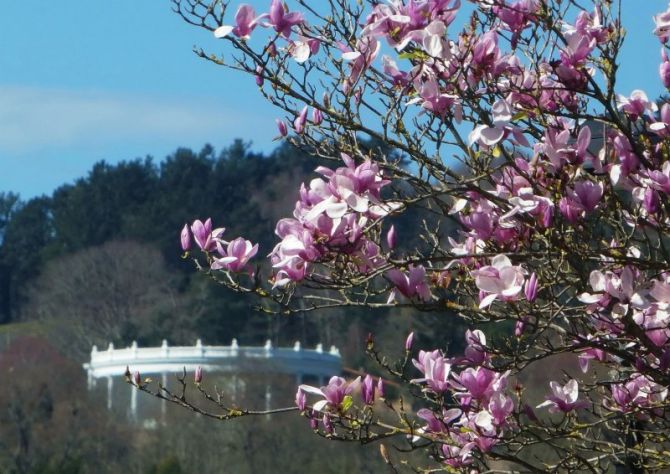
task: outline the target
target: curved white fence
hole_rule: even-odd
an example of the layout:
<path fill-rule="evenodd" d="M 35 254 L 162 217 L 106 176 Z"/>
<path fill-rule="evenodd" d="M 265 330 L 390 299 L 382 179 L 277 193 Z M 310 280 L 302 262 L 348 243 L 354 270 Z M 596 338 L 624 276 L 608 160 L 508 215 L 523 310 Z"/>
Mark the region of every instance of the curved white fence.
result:
<path fill-rule="evenodd" d="M 261 373 L 288 374 L 300 377 L 307 375 L 321 379 L 341 373 L 341 357 L 338 349 L 333 346 L 327 353 L 319 343 L 315 349 L 303 349 L 298 341 L 293 347 L 283 348 L 274 348 L 269 340 L 264 346 L 239 346 L 234 338 L 230 346 L 204 346 L 199 339 L 194 346 L 171 346 L 164 340 L 161 347 L 139 348 L 135 342 L 128 348 L 116 349 L 111 343 L 106 351 L 100 351 L 94 346 L 91 353 L 91 361 L 83 365 L 91 379 L 124 375 L 127 367 L 142 374 L 175 373 L 184 370 L 193 371 L 199 366 L 210 372 L 239 374 L 244 373 Z"/>
<path fill-rule="evenodd" d="M 320 343 L 313 349 L 303 349 L 298 341 L 292 347 L 273 347 L 270 340 L 263 346 L 240 346 L 234 338 L 230 346 L 204 346 L 199 339 L 194 346 L 169 346 L 165 339 L 160 347 L 139 348 L 135 341 L 130 347 L 117 349 L 110 343 L 107 350 L 99 351 L 95 345 L 92 349 L 90 362 L 82 364 L 87 372 L 89 389 L 95 387 L 99 378 L 107 378 L 107 406 L 111 410 L 113 401 L 114 378 L 125 374 L 128 367 L 132 372 L 139 371 L 142 376 L 160 374 L 165 385 L 169 374 L 181 373 L 184 369 L 188 372 L 194 372 L 198 366 L 208 373 L 217 373 L 230 374 L 234 377 L 238 375 L 263 373 L 270 374 L 284 374 L 294 376 L 298 384 L 303 382 L 303 377 L 307 376 L 317 378 L 321 386 L 330 376 L 341 374 L 341 357 L 338 349 L 333 346 L 326 352 Z M 131 415 L 135 418 L 137 409 L 137 391 L 130 387 L 131 393 L 130 405 Z M 266 386 L 266 408 L 270 407 L 271 393 L 271 386 Z"/>

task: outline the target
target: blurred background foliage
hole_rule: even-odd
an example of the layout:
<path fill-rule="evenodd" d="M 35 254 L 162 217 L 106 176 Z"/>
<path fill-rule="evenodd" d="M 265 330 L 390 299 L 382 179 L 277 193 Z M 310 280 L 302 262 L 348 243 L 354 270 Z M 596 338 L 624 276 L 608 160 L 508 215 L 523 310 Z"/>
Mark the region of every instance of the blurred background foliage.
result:
<path fill-rule="evenodd" d="M 252 310 L 254 301 L 219 287 L 180 256 L 179 231 L 186 222 L 211 216 L 216 226 L 225 226 L 227 239 L 242 236 L 260 244 L 259 257 L 269 254 L 275 244 L 274 225 L 278 219 L 291 215 L 300 183 L 312 179 L 319 161 L 284 143 L 268 155 L 250 152 L 249 145 L 239 140 L 218 152 L 208 144 L 198 151 L 182 148 L 158 163 L 150 157 L 112 164 L 99 161 L 86 176 L 60 187 L 50 195 L 24 200 L 10 191 L 0 193 L 0 377 L 0 471 L 22 473 L 138 472 L 151 473 L 219 472 L 222 465 L 235 465 L 235 472 L 375 472 L 380 458 L 375 447 L 352 448 L 315 438 L 304 420 L 289 416 L 219 424 L 173 408 L 168 427 L 156 430 L 139 429 L 105 408 L 105 401 L 87 390 L 82 366 L 94 344 L 104 349 L 110 341 L 120 348 L 136 340 L 140 346 L 159 345 L 164 338 L 172 345 L 192 345 L 198 337 L 206 344 L 229 344 L 234 337 L 243 345 L 259 345 L 269 338 L 276 345 L 287 346 L 298 340 L 308 347 L 320 342 L 340 348 L 345 368 L 377 373 L 378 369 L 365 357 L 365 341 L 370 332 L 388 353 L 400 355 L 406 333 L 417 330 L 420 346 L 457 351 L 462 347 L 460 323 L 451 313 L 418 314 L 409 308 L 375 312 L 349 308 L 274 318 Z M 400 239 L 431 216 L 417 210 L 394 219 Z"/>

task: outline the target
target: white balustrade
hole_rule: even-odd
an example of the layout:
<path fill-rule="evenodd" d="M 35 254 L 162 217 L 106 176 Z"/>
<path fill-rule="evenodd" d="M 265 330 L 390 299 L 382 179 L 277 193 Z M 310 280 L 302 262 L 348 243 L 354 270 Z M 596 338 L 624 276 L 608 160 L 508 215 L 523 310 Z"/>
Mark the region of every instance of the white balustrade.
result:
<path fill-rule="evenodd" d="M 193 371 L 199 366 L 208 371 L 212 372 L 241 374 L 246 373 L 271 373 L 297 375 L 310 375 L 322 379 L 341 373 L 341 357 L 338 349 L 332 346 L 328 352 L 324 351 L 322 344 L 318 344 L 315 349 L 304 349 L 297 341 L 293 347 L 274 347 L 269 339 L 264 346 L 239 346 L 235 338 L 229 346 L 205 346 L 199 339 L 194 346 L 169 346 L 167 341 L 163 340 L 161 347 L 138 347 L 135 341 L 130 347 L 117 349 L 110 343 L 106 351 L 99 351 L 95 345 L 92 349 L 90 362 L 83 365 L 91 381 L 103 377 L 123 376 L 128 366 L 132 372 L 139 371 L 142 375 L 151 374 L 177 373 L 184 370 Z"/>

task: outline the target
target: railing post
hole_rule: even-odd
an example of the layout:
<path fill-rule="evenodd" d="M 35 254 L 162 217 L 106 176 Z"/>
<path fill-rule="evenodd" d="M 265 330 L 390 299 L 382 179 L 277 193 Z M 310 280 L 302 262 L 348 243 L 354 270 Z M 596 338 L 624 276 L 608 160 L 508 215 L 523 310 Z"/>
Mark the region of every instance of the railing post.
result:
<path fill-rule="evenodd" d="M 236 338 L 233 338 L 231 344 L 231 351 L 233 356 L 237 356 L 239 351 L 239 348 L 238 343 Z"/>
<path fill-rule="evenodd" d="M 273 349 L 271 340 L 268 339 L 264 345 L 265 357 L 268 358 L 272 356 L 272 353 Z"/>
<path fill-rule="evenodd" d="M 271 399 L 272 397 L 271 388 L 270 384 L 266 384 L 265 397 L 265 410 L 268 411 L 271 409 Z M 268 413 L 267 418 L 271 417 Z"/>
<path fill-rule="evenodd" d="M 161 403 L 161 420 L 162 424 L 165 424 L 166 420 L 165 421 L 166 415 L 166 400 L 162 398 Z M 167 373 L 163 371 L 162 376 L 162 383 L 163 387 L 167 387 Z"/>
<path fill-rule="evenodd" d="M 138 389 L 131 385 L 129 387 L 131 391 L 131 419 L 136 421 L 137 417 L 137 405 L 138 401 L 137 396 L 138 398 Z"/>
<path fill-rule="evenodd" d="M 107 406 L 108 410 L 112 410 L 113 389 L 113 377 L 111 376 L 107 376 Z"/>
<path fill-rule="evenodd" d="M 161 348 L 162 352 L 162 357 L 164 358 L 168 358 L 169 354 L 169 348 L 168 343 L 166 339 L 165 338 L 162 342 Z"/>

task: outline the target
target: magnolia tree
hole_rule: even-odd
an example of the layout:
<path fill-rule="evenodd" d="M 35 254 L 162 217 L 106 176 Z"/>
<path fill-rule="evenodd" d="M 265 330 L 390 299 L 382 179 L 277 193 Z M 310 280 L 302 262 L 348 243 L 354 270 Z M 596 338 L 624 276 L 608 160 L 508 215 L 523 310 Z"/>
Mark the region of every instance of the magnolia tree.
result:
<path fill-rule="evenodd" d="M 195 50 L 202 58 L 251 75 L 263 96 L 278 108 L 278 136 L 334 164 L 316 168 L 318 177 L 300 187 L 293 215 L 276 223 L 277 246 L 264 250 L 242 237 L 230 237 L 208 219 L 183 227 L 181 246 L 202 270 L 234 291 L 259 295 L 265 310 L 286 313 L 342 306 L 374 308 L 409 307 L 417 311 L 452 310 L 469 325 L 464 354 L 446 354 L 444 347 L 419 351 L 409 334 L 401 361 L 390 362 L 369 338 L 367 352 L 402 390 L 402 399 L 384 400 L 382 379 L 369 376 L 348 380 L 335 375 L 325 387 L 298 386 L 295 406 L 277 410 L 301 413 L 317 434 L 342 441 L 381 442 L 383 459 L 395 470 L 409 463 L 417 470 L 566 472 L 651 471 L 670 467 L 670 400 L 670 104 L 658 104 L 641 91 L 617 91 L 618 56 L 625 36 L 619 7 L 611 0 L 394 0 L 382 3 L 373 0 L 271 1 L 264 12 L 222 1 L 172 0 L 175 11 L 187 22 L 210 31 L 230 50 L 226 57 Z M 180 394 L 131 376 L 135 386 L 218 419 L 267 413 L 227 406 L 224 399 L 201 388 L 201 370 L 194 381 L 215 409 L 207 411 L 187 398 L 185 377 Z M 547 380 L 542 400 L 532 399 L 518 381 L 523 372 L 554 358 L 573 359 L 583 374 L 555 371 Z M 665 52 L 670 33 L 670 9 L 654 17 L 660 52 L 659 81 L 670 87 L 670 63 Z M 395 228 L 391 223 L 402 213 L 422 213 L 423 224 Z M 498 323 L 506 338 L 486 338 L 487 323 Z M 257 259 L 268 254 L 270 265 L 260 266 Z"/>

